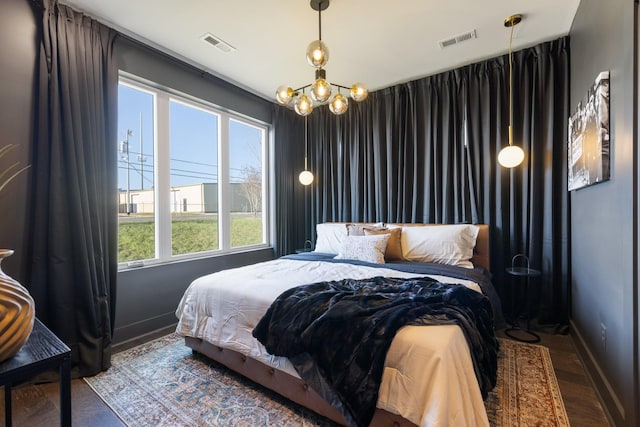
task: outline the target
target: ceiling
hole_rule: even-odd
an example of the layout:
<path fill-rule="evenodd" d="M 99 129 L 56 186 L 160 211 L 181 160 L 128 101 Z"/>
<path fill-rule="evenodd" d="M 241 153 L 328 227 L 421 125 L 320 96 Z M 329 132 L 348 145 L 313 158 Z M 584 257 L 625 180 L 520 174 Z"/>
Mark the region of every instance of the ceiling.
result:
<path fill-rule="evenodd" d="M 524 19 L 514 30 L 513 49 L 517 50 L 568 34 L 580 0 L 368 0 L 332 0 L 328 9 L 322 12 L 322 40 L 329 46 L 330 58 L 326 66 L 327 80 L 346 86 L 362 81 L 372 91 L 507 53 L 510 29 L 503 26 L 504 19 L 515 13 L 524 14 Z M 173 55 L 269 100 L 274 100 L 276 87 L 285 84 L 297 88 L 313 82 L 314 73 L 305 56 L 307 44 L 318 37 L 318 13 L 311 8 L 308 0 L 108 0 L 60 0 L 65 3 L 132 37 Z M 229 53 L 224 53 L 201 39 L 206 33 L 210 33 L 237 49 Z M 442 49 L 439 42 L 474 30 L 477 38 Z"/>

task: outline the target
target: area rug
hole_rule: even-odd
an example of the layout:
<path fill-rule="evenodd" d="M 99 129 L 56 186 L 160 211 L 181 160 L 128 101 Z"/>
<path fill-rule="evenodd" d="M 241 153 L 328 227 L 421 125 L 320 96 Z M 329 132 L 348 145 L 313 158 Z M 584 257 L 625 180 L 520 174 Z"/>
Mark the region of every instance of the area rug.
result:
<path fill-rule="evenodd" d="M 569 427 L 569 421 L 560 392 L 550 356 L 548 348 L 543 346 L 522 343 L 511 340 L 499 338 L 500 348 L 498 363 L 498 373 L 496 386 L 488 396 L 485 405 L 491 426 L 509 427 L 514 426 L 546 426 Z"/>
<path fill-rule="evenodd" d="M 193 355 L 190 349 L 185 347 L 183 339 L 173 333 L 159 339 L 114 355 L 111 369 L 96 376 L 84 379 L 89 385 L 114 411 L 128 426 L 244 426 L 248 427 L 273 426 L 336 426 L 333 422 L 289 401 L 270 391 L 199 355 Z M 568 419 L 560 394 L 547 347 L 500 339 L 501 348 L 498 365 L 498 383 L 485 402 L 491 426 L 569 426 Z"/>

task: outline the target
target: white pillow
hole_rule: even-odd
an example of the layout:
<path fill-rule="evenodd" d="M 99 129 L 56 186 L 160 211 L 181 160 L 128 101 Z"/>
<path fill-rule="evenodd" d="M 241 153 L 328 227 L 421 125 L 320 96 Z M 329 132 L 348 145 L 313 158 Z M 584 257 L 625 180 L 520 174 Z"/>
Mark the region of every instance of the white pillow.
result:
<path fill-rule="evenodd" d="M 347 228 L 345 223 L 320 223 L 316 225 L 316 241 L 315 252 L 337 254 L 340 250 L 342 241 L 347 237 Z"/>
<path fill-rule="evenodd" d="M 385 263 L 385 255 L 386 247 L 390 237 L 389 233 L 381 235 L 357 236 L 348 236 L 344 239 L 339 253 L 334 259 L 346 259 L 357 260 L 381 264 Z"/>
<path fill-rule="evenodd" d="M 407 226 L 402 228 L 401 241 L 402 250 L 404 258 L 409 261 L 441 263 L 469 268 L 473 268 L 471 261 L 479 229 L 477 226 L 468 224 L 450 225 Z"/>

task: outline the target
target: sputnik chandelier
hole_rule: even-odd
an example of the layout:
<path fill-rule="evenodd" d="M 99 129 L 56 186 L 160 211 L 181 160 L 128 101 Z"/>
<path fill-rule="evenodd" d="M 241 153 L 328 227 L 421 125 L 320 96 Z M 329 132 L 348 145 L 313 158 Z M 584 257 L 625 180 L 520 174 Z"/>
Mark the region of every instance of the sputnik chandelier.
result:
<path fill-rule="evenodd" d="M 310 65 L 316 68 L 315 73 L 315 82 L 295 89 L 285 85 L 279 87 L 276 92 L 276 98 L 280 104 L 294 107 L 296 113 L 302 116 L 308 116 L 314 109 L 314 100 L 317 106 L 328 102 L 332 93 L 332 86 L 338 90 L 329 103 L 329 108 L 332 113 L 340 115 L 346 112 L 348 108 L 348 99 L 341 93 L 341 89 L 349 90 L 351 99 L 357 102 L 365 100 L 368 95 L 368 89 L 361 83 L 356 83 L 349 87 L 326 81 L 326 72 L 324 68 L 329 58 L 329 49 L 322 40 L 321 23 L 321 12 L 329 7 L 330 0 L 310 0 L 311 9 L 318 11 L 319 33 L 318 40 L 313 41 L 308 45 L 306 53 L 307 59 Z M 311 99 L 305 92 L 306 88 L 310 88 Z"/>

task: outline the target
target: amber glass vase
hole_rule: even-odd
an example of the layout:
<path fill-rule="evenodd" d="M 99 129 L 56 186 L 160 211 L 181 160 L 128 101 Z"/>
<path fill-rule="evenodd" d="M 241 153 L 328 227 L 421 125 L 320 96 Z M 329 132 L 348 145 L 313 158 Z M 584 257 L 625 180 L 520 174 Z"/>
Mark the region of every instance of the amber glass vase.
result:
<path fill-rule="evenodd" d="M 7 275 L 2 270 L 2 260 L 7 257 L 13 254 L 14 250 L 4 249 L 0 249 L 0 363 L 14 356 L 21 348 L 27 340 L 32 331 L 35 317 L 35 307 L 34 302 L 28 291 L 19 282 Z"/>

